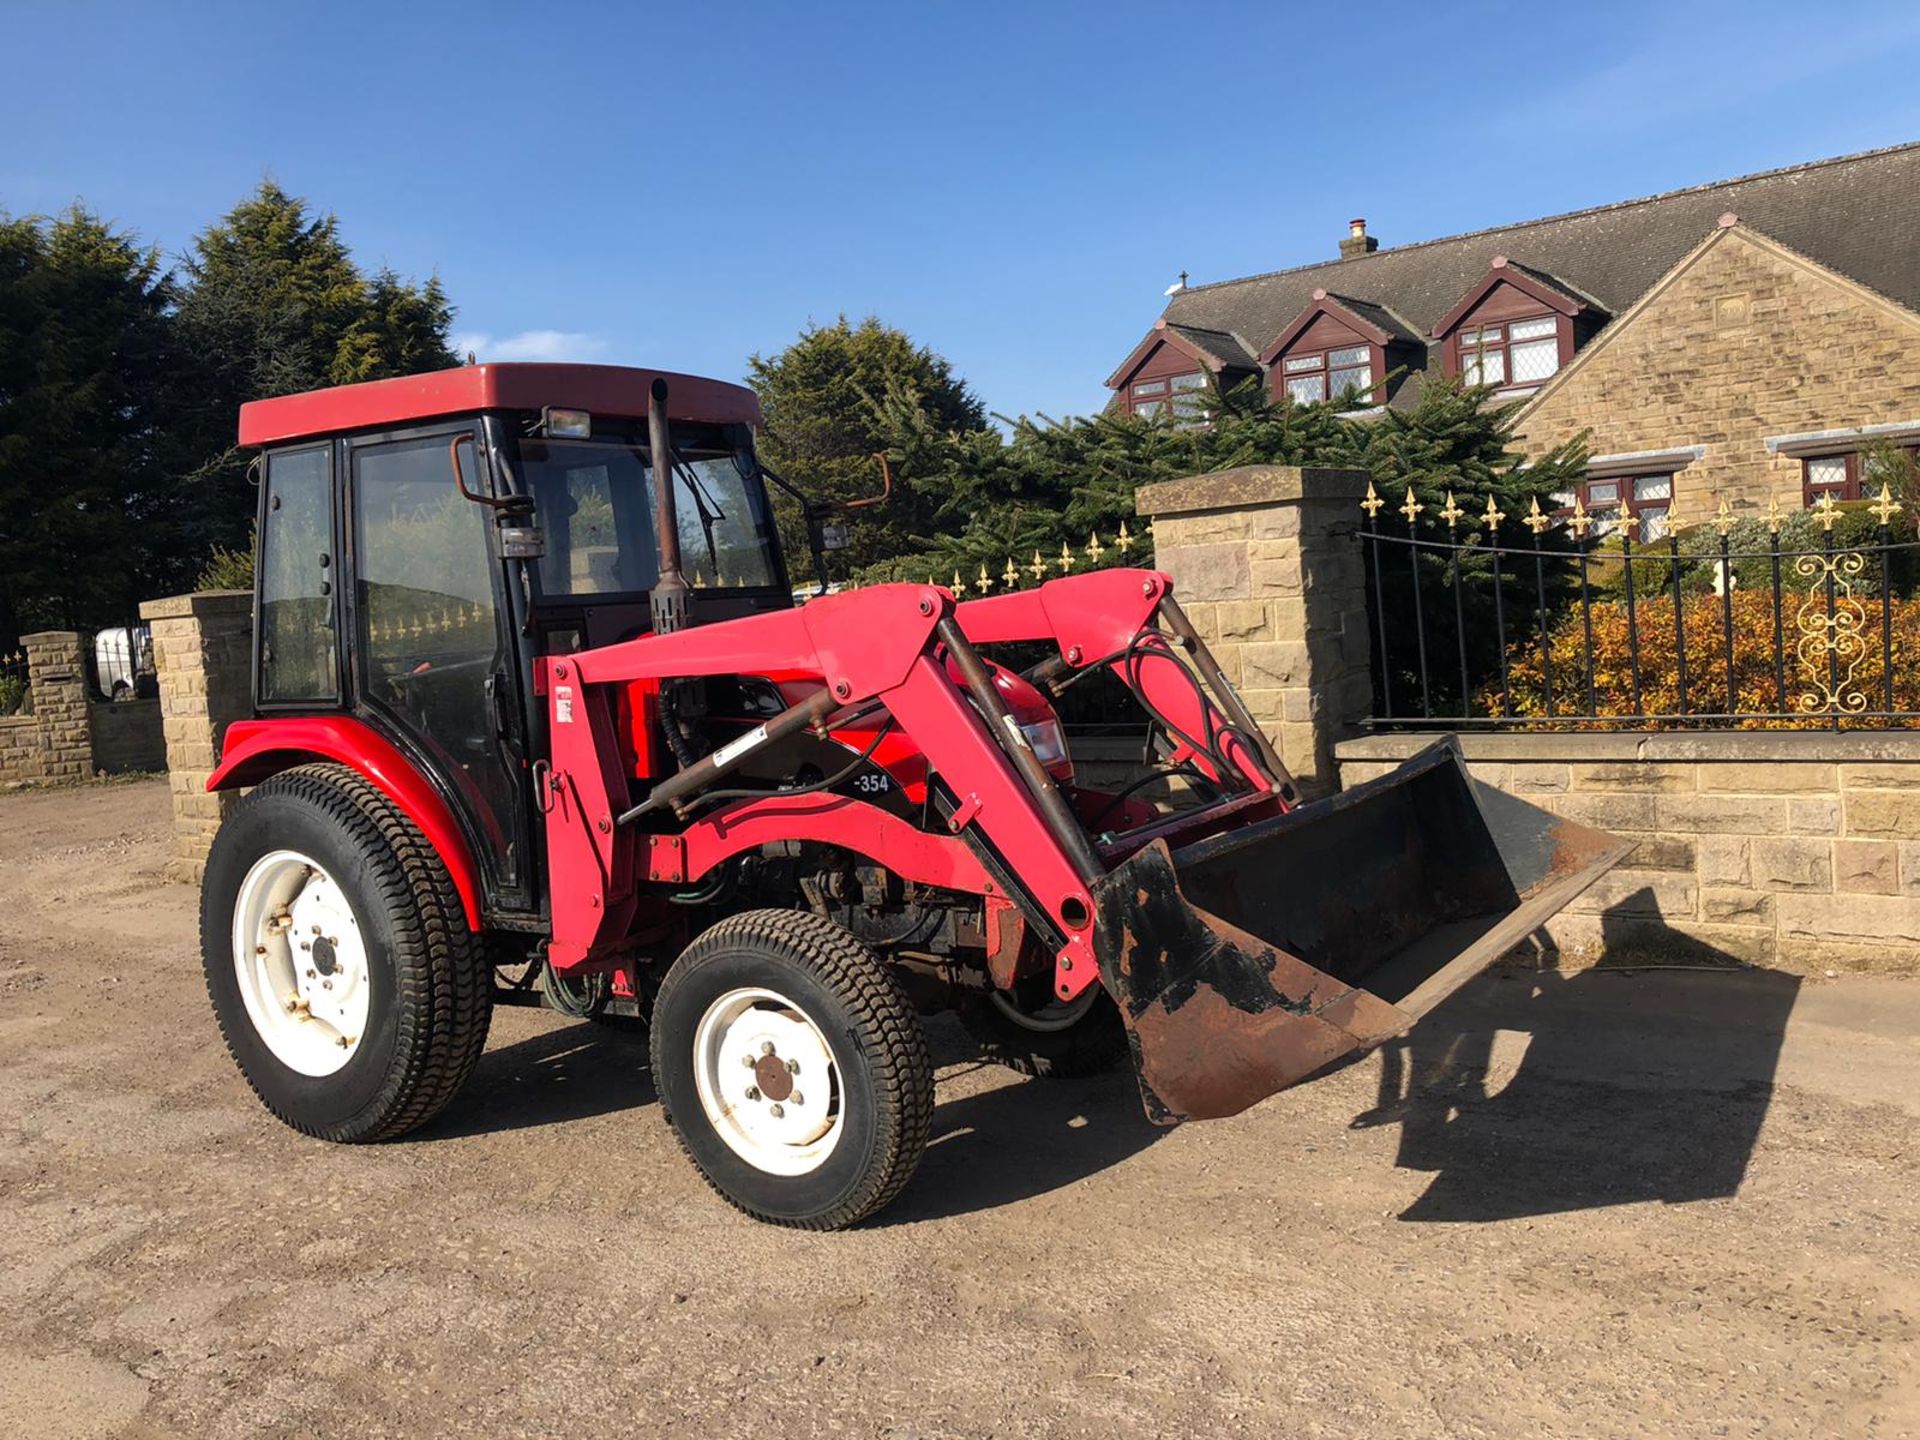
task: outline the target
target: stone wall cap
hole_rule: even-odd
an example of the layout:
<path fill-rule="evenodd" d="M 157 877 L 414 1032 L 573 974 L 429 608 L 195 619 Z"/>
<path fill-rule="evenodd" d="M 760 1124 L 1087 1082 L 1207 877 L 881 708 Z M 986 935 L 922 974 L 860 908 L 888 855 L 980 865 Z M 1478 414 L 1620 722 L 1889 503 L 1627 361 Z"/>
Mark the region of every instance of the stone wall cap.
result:
<path fill-rule="evenodd" d="M 1563 732 L 1457 733 L 1462 754 L 1468 761 L 1540 763 L 1569 762 L 1757 762 L 1811 763 L 1907 761 L 1920 762 L 1920 731 L 1672 731 L 1636 732 Z M 1391 761 L 1409 758 L 1450 732 L 1380 732 L 1343 740 L 1335 746 L 1336 761 Z"/>
<path fill-rule="evenodd" d="M 28 648 L 48 648 L 60 644 L 71 644 L 77 646 L 82 642 L 80 632 L 67 630 L 50 630 L 25 634 L 19 636 L 21 645 Z"/>
<path fill-rule="evenodd" d="M 248 590 L 219 590 L 199 592 L 144 601 L 140 607 L 141 618 L 148 621 L 206 615 L 228 615 L 251 612 L 253 592 Z"/>
<path fill-rule="evenodd" d="M 1357 502 L 1364 496 L 1370 476 L 1365 469 L 1253 465 L 1140 486 L 1136 492 L 1136 511 L 1143 516 L 1161 516 L 1313 500 L 1348 500 Z"/>

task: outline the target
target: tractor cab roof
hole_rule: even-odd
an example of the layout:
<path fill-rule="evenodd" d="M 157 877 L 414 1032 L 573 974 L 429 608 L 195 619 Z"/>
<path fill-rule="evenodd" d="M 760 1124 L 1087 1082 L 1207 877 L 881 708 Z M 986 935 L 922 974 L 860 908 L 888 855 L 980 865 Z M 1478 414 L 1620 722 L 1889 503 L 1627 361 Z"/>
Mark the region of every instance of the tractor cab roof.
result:
<path fill-rule="evenodd" d="M 483 364 L 319 390 L 245 403 L 240 412 L 238 440 L 242 447 L 258 447 L 364 429 L 391 428 L 447 416 L 489 410 L 537 411 L 549 406 L 580 409 L 602 415 L 635 418 L 646 416 L 650 388 L 656 377 L 668 383 L 668 418 L 694 422 L 759 425 L 761 414 L 758 396 L 746 387 L 701 377 L 648 369 L 599 365 L 540 363 Z"/>

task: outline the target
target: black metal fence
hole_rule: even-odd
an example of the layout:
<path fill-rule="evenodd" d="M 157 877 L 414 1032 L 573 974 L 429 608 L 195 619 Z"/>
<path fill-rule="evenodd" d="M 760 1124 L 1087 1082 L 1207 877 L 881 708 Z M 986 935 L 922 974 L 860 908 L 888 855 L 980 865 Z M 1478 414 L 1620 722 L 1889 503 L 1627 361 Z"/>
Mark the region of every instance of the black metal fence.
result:
<path fill-rule="evenodd" d="M 28 660 L 24 650 L 17 648 L 10 652 L 0 652 L 0 719 L 22 713 L 29 709 L 29 671 Z"/>
<path fill-rule="evenodd" d="M 1477 510 L 1422 501 L 1412 489 L 1393 506 L 1371 489 L 1362 504 L 1375 686 L 1374 726 L 1472 728 L 1904 728 L 1920 718 L 1920 542 L 1910 525 L 1916 510 L 1883 488 L 1877 500 L 1839 505 L 1828 495 L 1805 511 L 1733 511 L 1723 500 L 1712 522 L 1643 536 L 1652 523 L 1631 511 L 1542 510 L 1540 497 L 1529 497 L 1525 514 L 1505 514 L 1494 498 Z"/>

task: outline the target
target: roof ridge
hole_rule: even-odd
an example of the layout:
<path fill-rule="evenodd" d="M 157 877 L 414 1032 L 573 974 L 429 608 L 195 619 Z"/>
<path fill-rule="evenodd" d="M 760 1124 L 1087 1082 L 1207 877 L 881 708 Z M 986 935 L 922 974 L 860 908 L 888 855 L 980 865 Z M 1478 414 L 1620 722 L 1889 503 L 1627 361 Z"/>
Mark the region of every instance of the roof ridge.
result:
<path fill-rule="evenodd" d="M 1749 173 L 1608 203 L 1386 247 L 1351 259 L 1341 256 L 1229 279 L 1187 285 L 1178 293 L 1182 295 L 1334 267 L 1478 237 L 1511 232 L 1626 209 L 1737 185 L 1920 149 L 1920 140 L 1916 140 Z"/>

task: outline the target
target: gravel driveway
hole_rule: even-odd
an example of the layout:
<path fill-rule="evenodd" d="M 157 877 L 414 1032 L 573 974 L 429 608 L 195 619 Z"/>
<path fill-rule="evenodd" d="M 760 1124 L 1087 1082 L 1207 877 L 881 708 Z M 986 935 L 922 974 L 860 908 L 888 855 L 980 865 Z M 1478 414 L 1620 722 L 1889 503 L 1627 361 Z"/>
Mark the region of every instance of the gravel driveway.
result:
<path fill-rule="evenodd" d="M 974 1063 L 957 1029 L 933 1025 L 940 1080 L 934 1144 L 906 1199 L 860 1231 L 822 1236 L 760 1228 L 722 1207 L 679 1156 L 652 1103 L 642 1040 L 530 1010 L 502 1010 L 474 1082 L 436 1124 L 402 1142 L 348 1150 L 301 1139 L 257 1108 L 219 1045 L 198 972 L 195 893 L 158 878 L 168 839 L 164 783 L 0 795 L 0 1434 L 26 1436 L 1176 1436 L 1920 1436 L 1920 982 L 1853 980 L 1812 985 L 1773 974 L 1494 974 L 1474 984 L 1401 1047 L 1231 1119 L 1162 1133 L 1145 1124 L 1129 1079 L 1030 1083 Z"/>

